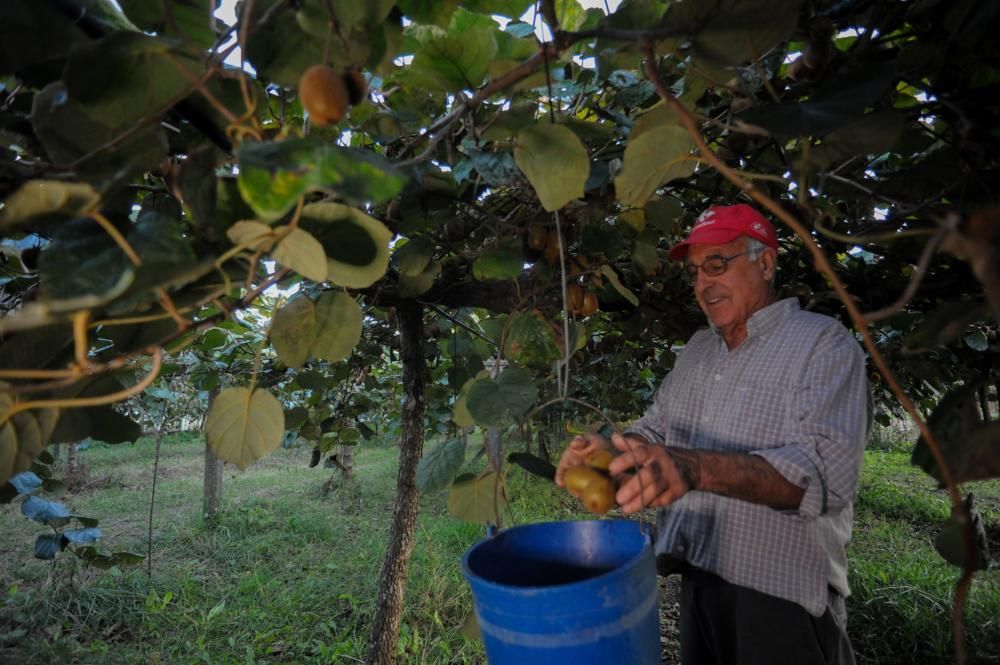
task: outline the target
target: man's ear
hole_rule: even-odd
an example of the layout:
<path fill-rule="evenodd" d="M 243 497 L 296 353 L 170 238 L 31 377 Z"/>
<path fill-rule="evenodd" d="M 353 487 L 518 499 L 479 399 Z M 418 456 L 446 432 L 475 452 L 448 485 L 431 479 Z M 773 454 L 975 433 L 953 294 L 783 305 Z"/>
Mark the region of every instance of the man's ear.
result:
<path fill-rule="evenodd" d="M 776 250 L 770 247 L 766 247 L 761 253 L 759 260 L 761 263 L 765 280 L 773 283 L 777 264 L 777 254 Z"/>

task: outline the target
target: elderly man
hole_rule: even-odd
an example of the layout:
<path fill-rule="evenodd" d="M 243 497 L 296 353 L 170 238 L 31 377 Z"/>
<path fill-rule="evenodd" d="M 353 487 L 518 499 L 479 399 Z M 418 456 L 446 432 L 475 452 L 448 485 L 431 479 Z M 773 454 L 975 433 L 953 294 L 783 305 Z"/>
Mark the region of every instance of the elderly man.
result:
<path fill-rule="evenodd" d="M 776 301 L 774 286 L 777 242 L 772 224 L 751 206 L 740 204 L 708 208 L 698 219 L 688 238 L 670 250 L 670 258 L 685 260 L 697 301 L 711 327 L 696 333 L 684 347 L 647 412 L 622 434 L 613 434 L 611 442 L 621 453 L 610 465 L 612 475 L 623 480 L 615 498 L 625 513 L 658 506 L 655 550 L 660 573 L 681 572 L 681 656 L 683 665 L 854 663 L 846 628 L 847 565 L 845 551 L 851 532 L 853 505 L 863 452 L 871 427 L 871 401 L 862 352 L 854 337 L 835 319 L 801 310 L 795 298 Z M 560 460 L 556 482 L 562 485 L 562 473 L 608 442 L 598 435 L 574 438 Z"/>

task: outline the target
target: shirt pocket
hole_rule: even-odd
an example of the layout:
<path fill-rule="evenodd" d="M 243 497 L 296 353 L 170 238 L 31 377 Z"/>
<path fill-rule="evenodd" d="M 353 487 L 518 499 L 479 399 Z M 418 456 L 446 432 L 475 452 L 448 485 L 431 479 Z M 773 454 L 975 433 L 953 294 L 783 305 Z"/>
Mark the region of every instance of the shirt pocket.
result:
<path fill-rule="evenodd" d="M 740 383 L 733 392 L 733 403 L 722 409 L 722 413 L 728 413 L 731 428 L 746 445 L 748 450 L 757 450 L 782 446 L 788 443 L 786 433 L 792 426 L 791 406 L 797 387 L 793 384 L 779 381 L 751 380 Z"/>

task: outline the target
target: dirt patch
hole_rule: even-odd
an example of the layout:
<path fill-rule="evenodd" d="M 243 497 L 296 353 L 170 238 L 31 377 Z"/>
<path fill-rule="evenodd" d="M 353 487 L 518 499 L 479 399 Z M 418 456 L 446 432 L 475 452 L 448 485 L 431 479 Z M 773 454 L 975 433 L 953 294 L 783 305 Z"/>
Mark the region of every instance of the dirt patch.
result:
<path fill-rule="evenodd" d="M 661 647 L 661 662 L 665 665 L 675 665 L 680 663 L 679 630 L 679 606 L 681 579 L 679 575 L 673 575 L 666 577 L 658 576 L 660 641 Z"/>

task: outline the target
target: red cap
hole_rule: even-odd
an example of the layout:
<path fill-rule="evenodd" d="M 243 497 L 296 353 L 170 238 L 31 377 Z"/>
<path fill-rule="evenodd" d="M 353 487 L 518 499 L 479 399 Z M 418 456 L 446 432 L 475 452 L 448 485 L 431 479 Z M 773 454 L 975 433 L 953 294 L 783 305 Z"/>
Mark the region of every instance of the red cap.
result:
<path fill-rule="evenodd" d="M 777 240 L 773 226 L 763 215 L 748 204 L 737 204 L 729 206 L 713 206 L 704 211 L 697 219 L 692 230 L 686 239 L 669 250 L 668 255 L 671 259 L 684 259 L 687 255 L 690 246 L 694 244 L 724 244 L 730 242 L 743 235 L 756 239 L 770 247 L 777 249 Z"/>

